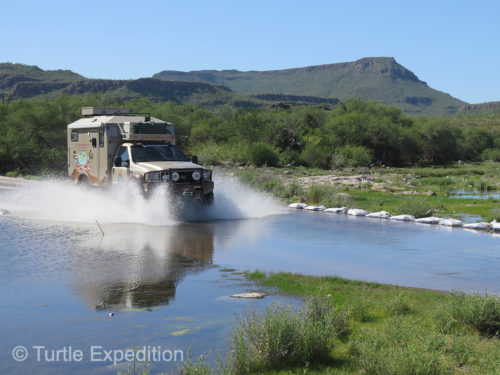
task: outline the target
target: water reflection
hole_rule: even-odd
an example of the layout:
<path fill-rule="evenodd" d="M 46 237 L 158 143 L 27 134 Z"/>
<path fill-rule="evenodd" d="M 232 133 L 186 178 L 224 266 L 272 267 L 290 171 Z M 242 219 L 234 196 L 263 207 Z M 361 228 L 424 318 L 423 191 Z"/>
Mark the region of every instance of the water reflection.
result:
<path fill-rule="evenodd" d="M 83 254 L 87 254 L 86 261 L 82 263 L 83 256 L 78 258 L 81 266 L 73 277 L 74 291 L 82 297 L 89 308 L 97 310 L 112 309 L 150 308 L 160 305 L 168 304 L 175 296 L 177 284 L 189 274 L 199 272 L 212 264 L 214 251 L 214 237 L 212 225 L 192 225 L 184 224 L 170 227 L 157 227 L 134 225 L 109 225 L 105 227 L 106 235 L 101 238 L 95 238 L 85 243 L 79 243 Z"/>

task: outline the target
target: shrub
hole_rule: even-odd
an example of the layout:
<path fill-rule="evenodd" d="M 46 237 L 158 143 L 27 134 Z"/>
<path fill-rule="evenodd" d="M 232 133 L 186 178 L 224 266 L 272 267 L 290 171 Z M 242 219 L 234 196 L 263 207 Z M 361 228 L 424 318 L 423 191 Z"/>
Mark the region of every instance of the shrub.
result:
<path fill-rule="evenodd" d="M 328 149 L 319 145 L 308 144 L 301 153 L 299 157 L 300 163 L 306 166 L 316 168 L 328 168 L 329 166 L 330 153 Z"/>
<path fill-rule="evenodd" d="M 344 146 L 337 149 L 334 154 L 332 161 L 332 165 L 334 168 L 349 167 L 358 167 L 367 166 L 371 165 L 372 161 L 372 157 L 371 153 L 367 148 L 360 146 Z"/>
<path fill-rule="evenodd" d="M 383 333 L 378 333 L 372 329 L 365 330 L 353 341 L 350 351 L 359 367 L 366 373 L 377 375 L 424 375 L 453 374 L 453 369 L 445 367 L 442 358 L 444 343 L 441 337 L 433 334 L 423 333 L 418 326 L 399 319 L 387 319 Z"/>
<path fill-rule="evenodd" d="M 425 197 L 415 196 L 411 197 L 410 196 L 406 197 L 403 197 L 397 202 L 396 211 L 399 214 L 407 214 L 415 216 L 416 218 L 428 216 L 432 215 L 435 210 L 436 210 L 435 205 L 432 204 L 429 198 Z"/>
<path fill-rule="evenodd" d="M 245 163 L 249 160 L 246 159 L 246 145 L 242 144 L 232 144 L 228 143 L 224 144 L 218 144 L 210 142 L 198 145 L 192 149 L 193 154 L 197 155 L 201 163 L 205 165 L 219 165 L 224 162 L 233 163 Z"/>
<path fill-rule="evenodd" d="M 481 159 L 485 161 L 490 161 L 488 160 L 495 161 L 500 161 L 500 148 L 488 148 L 490 149 L 485 149 L 481 154 Z"/>
<path fill-rule="evenodd" d="M 335 188 L 331 186 L 325 185 L 313 185 L 308 188 L 307 192 L 306 197 L 307 202 L 311 204 L 321 204 L 325 206 L 332 207 L 348 206 L 349 200 L 349 196 L 345 194 L 339 194 Z"/>
<path fill-rule="evenodd" d="M 21 172 L 18 170 L 14 170 L 16 171 L 10 171 L 6 173 L 6 177 L 17 177 L 22 176 Z"/>
<path fill-rule="evenodd" d="M 299 163 L 299 153 L 295 151 L 291 150 L 285 150 L 279 154 L 279 163 L 282 165 L 298 165 Z"/>
<path fill-rule="evenodd" d="M 458 322 L 474 327 L 480 334 L 487 336 L 495 336 L 500 337 L 500 298 L 495 296 L 459 293 L 453 293 L 450 298 L 450 307 L 452 315 Z"/>
<path fill-rule="evenodd" d="M 255 143 L 250 147 L 248 157 L 249 155 L 249 161 L 254 165 L 259 167 L 264 165 L 271 166 L 277 166 L 279 158 L 277 154 L 273 148 L 266 144 L 262 143 Z"/>
<path fill-rule="evenodd" d="M 273 370 L 292 365 L 305 365 L 312 362 L 319 363 L 327 361 L 333 348 L 332 337 L 345 335 L 347 331 L 347 317 L 344 312 L 336 309 L 323 298 L 310 298 L 298 312 L 278 304 L 273 304 L 266 311 L 265 315 L 256 312 L 243 314 L 233 332 L 230 344 L 230 351 L 229 366 L 234 374 L 247 374 L 262 369 Z"/>
<path fill-rule="evenodd" d="M 370 310 L 371 308 L 371 304 L 366 298 L 363 294 L 357 293 L 350 298 L 349 307 L 350 313 L 353 318 L 354 319 L 360 322 L 367 322 L 372 321 L 373 317 Z"/>
<path fill-rule="evenodd" d="M 402 315 L 407 314 L 411 312 L 411 308 L 409 304 L 409 296 L 404 293 L 399 293 L 391 300 L 385 305 L 386 312 L 391 316 L 398 315 Z"/>
<path fill-rule="evenodd" d="M 285 194 L 283 198 L 301 197 L 303 194 L 303 190 L 302 186 L 297 183 L 296 181 L 292 181 L 285 186 Z"/>

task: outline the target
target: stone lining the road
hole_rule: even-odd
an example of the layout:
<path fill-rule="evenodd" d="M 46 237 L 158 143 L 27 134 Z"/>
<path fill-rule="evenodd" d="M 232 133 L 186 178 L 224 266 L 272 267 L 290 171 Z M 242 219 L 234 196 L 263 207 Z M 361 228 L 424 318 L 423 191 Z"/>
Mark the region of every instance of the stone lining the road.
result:
<path fill-rule="evenodd" d="M 500 223 L 496 222 L 495 220 L 490 223 L 483 222 L 464 224 L 461 220 L 450 218 L 429 217 L 416 219 L 414 216 L 406 214 L 391 216 L 389 212 L 383 211 L 370 213 L 362 209 L 342 207 L 330 208 L 326 208 L 323 206 L 310 206 L 303 203 L 293 203 L 288 205 L 289 208 L 300 209 L 304 209 L 310 211 L 343 214 L 347 214 L 352 216 L 356 216 L 372 218 L 387 219 L 406 222 L 414 222 L 424 224 L 430 224 L 447 226 L 455 228 L 456 227 L 462 227 L 466 229 L 469 229 L 485 231 L 500 231 Z"/>

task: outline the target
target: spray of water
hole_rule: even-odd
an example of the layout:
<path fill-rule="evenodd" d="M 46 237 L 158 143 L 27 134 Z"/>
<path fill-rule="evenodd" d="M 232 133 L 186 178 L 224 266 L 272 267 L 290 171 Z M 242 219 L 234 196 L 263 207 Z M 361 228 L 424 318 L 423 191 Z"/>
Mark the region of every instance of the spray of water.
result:
<path fill-rule="evenodd" d="M 31 219 L 58 221 L 94 223 L 96 219 L 101 223 L 138 223 L 150 225 L 170 225 L 180 221 L 237 219 L 261 217 L 283 213 L 283 207 L 270 197 L 262 194 L 238 182 L 234 177 L 218 174 L 214 176 L 215 182 L 215 200 L 212 205 L 206 206 L 192 202 L 179 205 L 175 197 L 171 197 L 165 189 L 157 189 L 149 198 L 145 198 L 140 191 L 132 186 L 123 186 L 111 189 L 99 188 L 87 188 L 73 185 L 70 181 L 49 180 L 33 182 L 8 191 L 3 191 L 0 195 L 0 207 L 9 210 L 13 216 Z"/>

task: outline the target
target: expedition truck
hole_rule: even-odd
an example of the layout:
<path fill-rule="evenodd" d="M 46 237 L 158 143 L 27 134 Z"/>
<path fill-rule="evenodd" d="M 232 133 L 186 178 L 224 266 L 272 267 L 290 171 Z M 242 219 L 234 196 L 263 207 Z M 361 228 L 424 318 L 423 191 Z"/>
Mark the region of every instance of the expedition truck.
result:
<path fill-rule="evenodd" d="M 214 185 L 211 171 L 197 164 L 196 155 L 191 162 L 176 144 L 173 124 L 152 117 L 148 114 L 133 114 L 126 108 L 83 107 L 82 118 L 67 126 L 68 158 L 68 174 L 76 184 L 86 184 L 94 186 L 116 186 L 127 183 L 137 183 L 147 196 L 156 186 L 167 185 L 174 195 L 197 198 L 204 203 L 212 203 Z"/>

